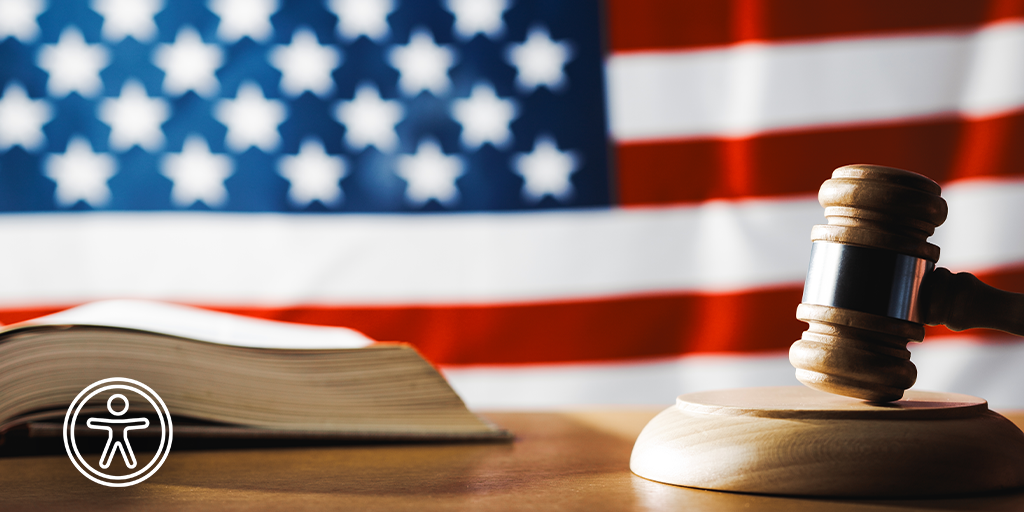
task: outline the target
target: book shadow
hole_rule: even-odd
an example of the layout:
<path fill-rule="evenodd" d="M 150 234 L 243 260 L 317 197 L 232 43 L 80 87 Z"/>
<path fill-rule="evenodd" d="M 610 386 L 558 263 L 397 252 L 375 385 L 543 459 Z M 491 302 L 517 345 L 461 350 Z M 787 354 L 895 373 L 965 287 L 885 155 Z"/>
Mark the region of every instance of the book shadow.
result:
<path fill-rule="evenodd" d="M 172 415 L 173 433 L 172 446 L 173 452 L 196 451 L 274 449 L 361 446 L 434 444 L 441 442 L 448 444 L 469 444 L 510 440 L 512 436 L 508 431 L 500 431 L 502 435 L 478 436 L 461 436 L 402 433 L 365 433 L 281 430 L 264 429 L 223 424 Z M 53 418 L 40 421 L 30 421 L 7 430 L 0 437 L 0 458 L 59 455 L 67 453 L 63 424 Z M 162 433 L 158 419 L 154 415 L 149 415 L 149 427 L 130 431 L 130 441 L 133 449 L 142 453 L 154 453 L 161 450 L 160 444 Z M 109 432 L 80 425 L 75 428 L 76 448 L 81 454 L 99 455 L 106 447 Z"/>

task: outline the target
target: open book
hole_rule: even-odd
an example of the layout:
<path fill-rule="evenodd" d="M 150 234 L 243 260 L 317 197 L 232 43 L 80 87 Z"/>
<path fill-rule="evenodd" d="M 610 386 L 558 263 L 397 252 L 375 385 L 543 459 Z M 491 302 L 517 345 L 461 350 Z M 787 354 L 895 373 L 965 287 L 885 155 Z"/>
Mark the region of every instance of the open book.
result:
<path fill-rule="evenodd" d="M 510 434 L 473 415 L 439 373 L 408 344 L 375 342 L 355 330 L 269 321 L 156 302 L 119 300 L 96 302 L 0 329 L 0 434 L 28 430 L 30 436 L 60 436 L 65 413 L 77 394 L 94 382 L 111 377 L 134 379 L 150 387 L 163 399 L 174 420 L 174 437 L 259 437 L 313 439 L 502 439 Z"/>

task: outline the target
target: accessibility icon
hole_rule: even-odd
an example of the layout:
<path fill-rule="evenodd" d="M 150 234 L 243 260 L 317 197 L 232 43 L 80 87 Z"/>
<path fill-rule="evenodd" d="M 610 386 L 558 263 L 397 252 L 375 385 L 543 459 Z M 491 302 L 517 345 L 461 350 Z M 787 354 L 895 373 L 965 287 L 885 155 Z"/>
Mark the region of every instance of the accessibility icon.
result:
<path fill-rule="evenodd" d="M 64 444 L 69 457 L 77 469 L 90 480 L 108 487 L 126 487 L 142 482 L 154 474 L 167 458 L 173 437 L 170 414 L 161 398 L 151 388 L 136 380 L 124 378 L 109 378 L 95 382 L 81 391 L 70 406 L 66 414 L 63 428 Z M 141 464 L 131 443 L 133 430 L 149 429 L 151 423 L 150 418 L 139 414 L 147 414 L 154 417 L 153 426 L 159 425 L 155 452 L 141 468 L 135 469 Z M 86 433 L 105 440 L 96 468 L 82 453 L 80 436 L 84 430 L 77 427 L 84 416 L 92 416 L 85 420 Z M 89 402 L 95 398 L 102 399 L 107 393 L 106 408 L 95 407 Z M 120 474 L 110 468 L 118 459 L 129 472 Z M 132 403 L 149 407 L 130 407 Z M 136 411 L 142 408 L 146 411 Z"/>

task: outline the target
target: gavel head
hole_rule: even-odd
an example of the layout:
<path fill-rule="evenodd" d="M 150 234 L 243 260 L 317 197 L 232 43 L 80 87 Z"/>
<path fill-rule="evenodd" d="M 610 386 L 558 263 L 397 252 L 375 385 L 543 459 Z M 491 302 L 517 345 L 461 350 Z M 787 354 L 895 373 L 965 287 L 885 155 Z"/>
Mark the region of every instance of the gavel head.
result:
<path fill-rule="evenodd" d="M 839 168 L 821 187 L 818 198 L 829 224 L 813 226 L 811 258 L 802 300 L 796 316 L 810 326 L 791 347 L 790 358 L 798 379 L 807 386 L 831 393 L 880 402 L 898 400 L 916 380 L 916 367 L 911 363 L 907 343 L 924 339 L 924 328 L 917 300 L 922 280 L 933 268 L 939 257 L 939 248 L 925 241 L 946 218 L 947 207 L 935 182 L 918 174 L 898 169 L 869 165 L 852 165 Z"/>

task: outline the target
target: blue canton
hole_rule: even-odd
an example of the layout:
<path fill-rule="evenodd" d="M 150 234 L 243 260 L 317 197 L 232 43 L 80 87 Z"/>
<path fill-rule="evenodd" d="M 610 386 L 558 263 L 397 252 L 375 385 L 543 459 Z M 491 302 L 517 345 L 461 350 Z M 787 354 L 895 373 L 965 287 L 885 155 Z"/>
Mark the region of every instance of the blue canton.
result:
<path fill-rule="evenodd" d="M 430 1 L 364 0 L 9 0 L 0 19 L 0 212 L 31 212 L 82 210 L 205 210 L 243 212 L 385 212 L 498 211 L 609 206 L 611 195 L 598 2 L 583 0 L 442 0 Z"/>

